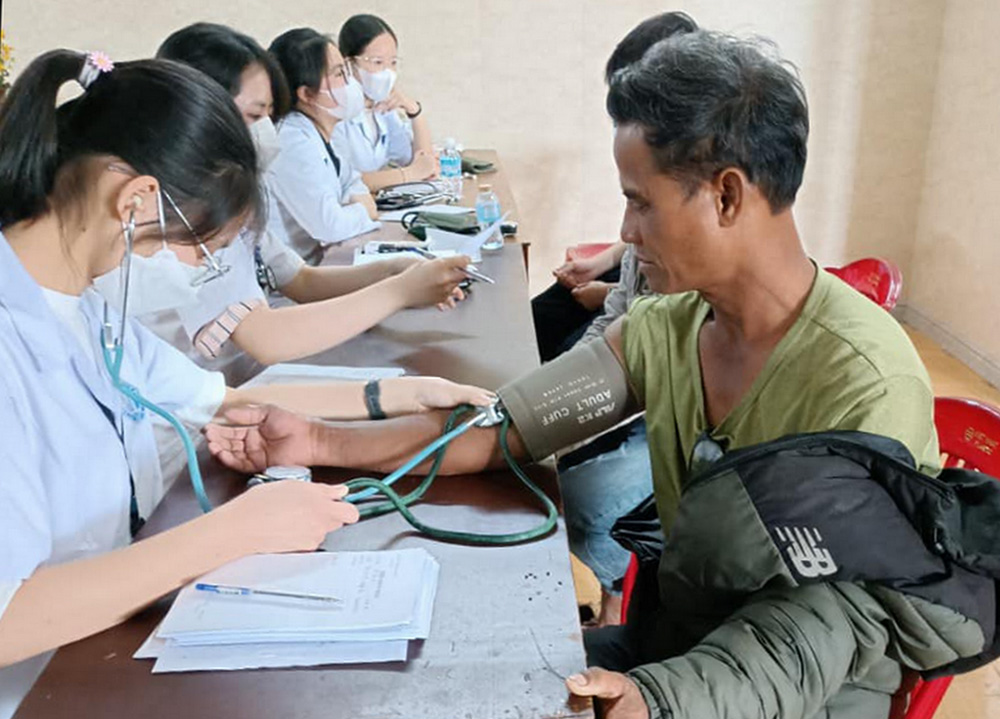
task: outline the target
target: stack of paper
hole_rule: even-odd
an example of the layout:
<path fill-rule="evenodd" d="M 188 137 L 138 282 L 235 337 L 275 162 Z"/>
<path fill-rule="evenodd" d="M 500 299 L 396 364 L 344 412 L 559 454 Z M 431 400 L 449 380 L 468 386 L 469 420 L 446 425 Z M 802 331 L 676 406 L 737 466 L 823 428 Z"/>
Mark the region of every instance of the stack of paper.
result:
<path fill-rule="evenodd" d="M 259 595 L 232 596 L 197 590 L 192 584 L 182 590 L 160 626 L 134 656 L 157 659 L 153 672 L 247 669 L 346 663 L 405 661 L 409 640 L 428 638 L 439 569 L 436 560 L 422 548 L 391 551 L 322 553 L 287 555 L 257 555 L 238 560 L 200 578 L 198 583 L 337 597 L 338 602 Z"/>

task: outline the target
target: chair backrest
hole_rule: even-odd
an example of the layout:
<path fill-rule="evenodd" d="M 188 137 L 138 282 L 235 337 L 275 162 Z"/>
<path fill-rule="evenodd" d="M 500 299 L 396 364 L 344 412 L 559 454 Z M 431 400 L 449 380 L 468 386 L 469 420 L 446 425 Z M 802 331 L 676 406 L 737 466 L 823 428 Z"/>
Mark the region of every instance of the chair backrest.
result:
<path fill-rule="evenodd" d="M 995 477 L 1000 477 L 1000 409 L 977 400 L 961 398 L 941 397 L 935 399 L 935 420 L 944 467 L 962 467 L 983 472 Z"/>
<path fill-rule="evenodd" d="M 831 267 L 826 268 L 827 271 L 839 277 L 848 284 L 886 310 L 892 310 L 897 303 L 902 287 L 902 274 L 898 267 L 888 260 L 877 258 L 864 258 L 839 268 Z"/>
<path fill-rule="evenodd" d="M 604 242 L 595 242 L 591 243 L 581 243 L 577 245 L 566 248 L 566 262 L 576 260 L 585 259 L 596 255 L 613 246 L 616 243 Z"/>

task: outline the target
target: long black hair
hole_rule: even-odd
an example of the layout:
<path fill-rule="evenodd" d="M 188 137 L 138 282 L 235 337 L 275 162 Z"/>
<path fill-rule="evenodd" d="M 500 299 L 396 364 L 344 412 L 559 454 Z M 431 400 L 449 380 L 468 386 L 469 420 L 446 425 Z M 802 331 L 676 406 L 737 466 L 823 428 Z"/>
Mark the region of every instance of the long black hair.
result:
<path fill-rule="evenodd" d="M 80 97 L 56 107 L 57 94 L 64 83 L 79 78 L 87 60 L 85 55 L 67 50 L 53 50 L 35 59 L 15 82 L 0 110 L 0 227 L 38 218 L 53 210 L 62 219 L 67 211 L 83 203 L 92 184 L 95 158 L 105 156 L 119 159 L 141 174 L 154 176 L 186 215 L 195 233 L 206 240 L 241 217 L 256 225 L 264 220 L 263 204 L 259 188 L 256 154 L 248 130 L 230 96 L 215 82 L 191 67 L 163 60 L 144 60 L 120 63 L 111 71 L 100 75 Z M 169 240 L 189 243 L 193 238 L 166 202 L 165 207 Z"/>
<path fill-rule="evenodd" d="M 277 61 L 285 75 L 292 98 L 292 106 L 297 107 L 300 102 L 297 89 L 304 86 L 314 92 L 318 92 L 325 76 L 329 72 L 328 63 L 328 47 L 336 45 L 330 37 L 310 28 L 298 28 L 287 31 L 275 39 L 269 47 L 269 51 Z"/>
<path fill-rule="evenodd" d="M 278 120 L 290 110 L 289 90 L 280 66 L 270 54 L 253 38 L 225 25 L 203 22 L 199 22 L 175 31 L 163 43 L 157 51 L 158 58 L 178 61 L 189 65 L 203 72 L 220 84 L 234 97 L 240 93 L 242 73 L 255 62 L 263 67 L 270 77 L 274 107 L 271 118 Z"/>
<path fill-rule="evenodd" d="M 345 57 L 356 57 L 361 55 L 369 44 L 376 38 L 383 34 L 388 33 L 398 45 L 398 38 L 389 25 L 379 17 L 369 14 L 359 14 L 351 17 L 343 25 L 338 36 L 338 46 Z"/>

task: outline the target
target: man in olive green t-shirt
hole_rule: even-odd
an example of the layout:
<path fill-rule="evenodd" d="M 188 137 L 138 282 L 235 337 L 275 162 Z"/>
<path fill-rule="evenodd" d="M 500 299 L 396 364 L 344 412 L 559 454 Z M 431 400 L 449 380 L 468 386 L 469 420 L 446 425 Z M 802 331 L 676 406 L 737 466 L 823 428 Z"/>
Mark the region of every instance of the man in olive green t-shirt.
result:
<path fill-rule="evenodd" d="M 927 373 L 906 334 L 889 314 L 830 274 L 820 270 L 797 318 L 772 351 L 744 394 L 719 422 L 711 423 L 706 415 L 696 327 L 704 332 L 713 325 L 712 306 L 695 292 L 638 299 L 631 308 L 624 325 L 624 355 L 629 376 L 646 412 L 655 490 L 658 509 L 664 528 L 671 526 L 696 440 L 706 431 L 728 451 L 798 433 L 834 430 L 860 430 L 901 440 L 927 472 L 937 466 L 939 455 L 932 417 L 933 397 Z"/>
<path fill-rule="evenodd" d="M 815 265 L 804 250 L 791 209 L 804 172 L 808 121 L 804 89 L 786 65 L 756 43 L 697 30 L 653 45 L 643 59 L 611 78 L 607 107 L 615 124 L 614 154 L 626 203 L 621 239 L 632 245 L 651 290 L 665 296 L 640 299 L 604 334 L 646 415 L 658 510 L 668 530 L 677 510 L 681 486 L 697 436 L 706 430 L 730 449 L 771 440 L 787 434 L 838 429 L 863 430 L 899 439 L 928 470 L 937 463 L 930 384 L 913 346 L 891 316 Z M 319 424 L 276 409 L 258 408 L 231 413 L 237 426 L 208 428 L 210 450 L 225 463 L 248 472 L 276 464 L 321 464 L 382 470 L 394 468 L 441 432 L 442 415 L 421 415 L 365 424 Z M 594 668 L 567 680 L 570 691 L 602 701 L 607 719 L 643 719 L 682 714 L 684 706 L 665 707 L 642 693 L 633 676 Z M 470 431 L 451 444 L 443 466 L 444 472 L 471 473 L 501 464 L 496 428 Z M 745 680 L 728 682 L 718 698 L 720 716 L 755 716 L 759 702 L 738 699 L 758 689 Z M 831 675 L 791 681 L 795 693 L 821 708 L 847 678 Z M 831 637 L 812 636 L 848 664 L 856 636 L 850 630 Z M 763 636 L 732 652 L 754 662 L 786 639 Z M 810 646 L 797 646 L 772 657 L 790 677 L 801 673 L 797 650 L 812 657 Z M 898 686 L 898 673 L 871 677 L 885 697 Z M 511 449 L 524 456 L 524 441 L 512 431 Z M 595 642 L 613 627 L 588 633 L 588 652 Z M 568 354 L 541 369 L 551 372 Z M 693 670 L 704 685 L 706 674 Z"/>

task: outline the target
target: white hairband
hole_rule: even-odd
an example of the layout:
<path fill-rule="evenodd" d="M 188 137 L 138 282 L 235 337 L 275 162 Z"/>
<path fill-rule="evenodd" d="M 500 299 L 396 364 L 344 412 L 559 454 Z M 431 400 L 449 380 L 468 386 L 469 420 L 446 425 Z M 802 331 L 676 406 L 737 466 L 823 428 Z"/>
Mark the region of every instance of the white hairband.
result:
<path fill-rule="evenodd" d="M 78 78 L 78 82 L 86 91 L 100 75 L 111 72 L 114 68 L 114 64 L 108 55 L 103 52 L 91 52 L 86 55 L 85 61 Z"/>

